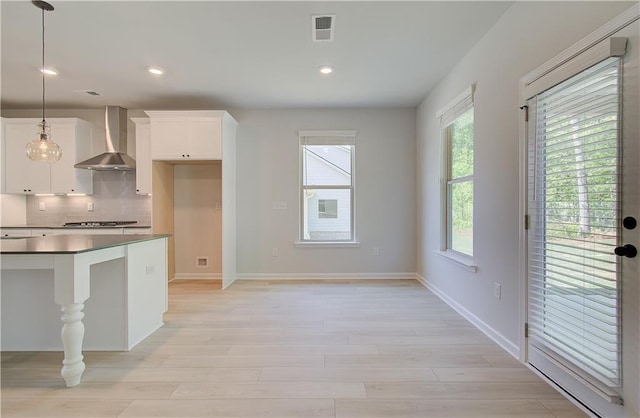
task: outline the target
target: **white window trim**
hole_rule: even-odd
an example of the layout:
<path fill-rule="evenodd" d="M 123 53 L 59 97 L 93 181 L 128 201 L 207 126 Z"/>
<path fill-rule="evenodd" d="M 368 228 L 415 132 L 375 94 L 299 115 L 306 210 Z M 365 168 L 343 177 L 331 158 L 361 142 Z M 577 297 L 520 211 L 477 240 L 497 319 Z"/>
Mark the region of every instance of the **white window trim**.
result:
<path fill-rule="evenodd" d="M 448 248 L 448 211 L 449 207 L 448 200 L 448 190 L 450 155 L 451 151 L 449 141 L 451 125 L 457 117 L 468 110 L 473 108 L 474 102 L 475 84 L 468 87 L 445 106 L 440 109 L 435 115 L 440 120 L 441 143 L 440 155 L 441 159 L 440 164 L 440 243 L 439 249 L 436 253 L 476 273 L 478 268 L 472 255 L 465 254 Z M 456 181 L 469 180 L 474 181 L 474 175 L 457 178 Z M 465 110 L 461 112 L 459 107 L 465 105 Z"/>
<path fill-rule="evenodd" d="M 294 247 L 321 248 L 325 248 L 329 247 L 338 248 L 356 248 L 360 247 L 360 242 L 356 241 L 298 241 L 294 242 Z"/>
<path fill-rule="evenodd" d="M 298 186 L 300 196 L 298 200 L 299 204 L 298 240 L 294 241 L 294 247 L 307 247 L 311 248 L 328 247 L 333 247 L 337 248 L 344 247 L 359 247 L 360 243 L 356 238 L 356 211 L 355 152 L 355 139 L 357 134 L 357 130 L 299 130 L 298 135 L 299 139 L 298 143 L 299 149 L 299 177 Z M 352 142 L 354 147 L 351 157 L 351 186 L 347 188 L 351 189 L 351 240 L 346 240 L 325 241 L 313 240 L 304 240 L 302 236 L 304 228 L 303 201 L 303 152 L 302 143 L 304 137 L 344 137 L 345 141 Z M 319 186 L 316 188 L 322 188 L 327 186 Z M 338 187 L 342 189 L 348 187 Z"/>
<path fill-rule="evenodd" d="M 435 250 L 434 252 L 439 255 L 474 273 L 478 272 L 478 267 L 473 258 L 461 253 L 457 252 L 453 250 L 448 250 Z"/>
<path fill-rule="evenodd" d="M 357 130 L 302 130 L 298 132 L 299 138 L 306 137 L 349 137 L 356 138 Z"/>
<path fill-rule="evenodd" d="M 463 91 L 451 101 L 444 106 L 436 113 L 436 117 L 441 120 L 441 127 L 449 125 L 455 118 L 448 120 L 442 118 L 449 112 L 453 110 L 460 104 L 465 101 L 469 99 L 473 102 L 473 98 L 475 91 L 475 85 L 471 85 Z"/>

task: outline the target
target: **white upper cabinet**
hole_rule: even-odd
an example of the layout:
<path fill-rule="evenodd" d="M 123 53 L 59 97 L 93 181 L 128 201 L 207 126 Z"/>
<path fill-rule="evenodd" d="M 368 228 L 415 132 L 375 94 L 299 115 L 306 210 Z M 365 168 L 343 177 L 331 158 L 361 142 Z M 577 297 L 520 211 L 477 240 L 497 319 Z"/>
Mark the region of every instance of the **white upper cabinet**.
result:
<path fill-rule="evenodd" d="M 59 144 L 62 149 L 62 157 L 58 162 L 54 163 L 35 162 L 28 159 L 25 152 L 25 145 L 36 137 L 38 124 L 42 120 L 35 118 L 26 119 L 4 119 L 3 162 L 5 181 L 5 193 L 14 194 L 28 194 L 45 193 L 66 194 L 81 193 L 92 194 L 92 172 L 85 170 L 80 170 L 73 167 L 75 163 L 90 156 L 91 147 L 92 125 L 88 122 L 73 118 L 54 118 L 46 120 L 51 124 L 51 137 L 53 141 Z"/>
<path fill-rule="evenodd" d="M 196 158 L 208 160 L 218 160 L 222 158 L 221 148 L 222 132 L 222 123 L 221 118 L 213 118 L 209 120 L 196 120 L 188 121 L 187 128 L 187 139 L 190 156 L 195 156 L 189 158 Z"/>
<path fill-rule="evenodd" d="M 56 119 L 51 121 L 52 127 L 52 139 L 62 147 L 62 158 L 56 163 L 51 165 L 51 193 L 60 194 L 71 194 L 75 193 L 88 194 L 92 194 L 93 190 L 92 171 L 74 168 L 74 164 L 91 157 L 91 146 L 93 129 L 93 125 L 86 121 L 78 119 Z"/>
<path fill-rule="evenodd" d="M 23 194 L 50 193 L 51 189 L 50 163 L 30 161 L 26 156 L 25 147 L 28 142 L 36 138 L 37 132 L 37 124 L 41 121 L 36 119 L 31 119 L 28 123 L 23 120 L 19 123 L 15 120 L 5 119 L 4 123 L 5 125 L 3 147 L 3 162 L 5 182 L 5 193 L 12 194 Z"/>
<path fill-rule="evenodd" d="M 136 193 L 142 195 L 152 194 L 152 171 L 151 148 L 151 130 L 149 118 L 131 118 L 136 126 Z"/>
<path fill-rule="evenodd" d="M 151 121 L 151 154 L 152 160 L 218 160 L 222 159 L 222 139 L 226 134 L 223 130 L 223 119 L 232 117 L 225 111 L 146 111 Z"/>

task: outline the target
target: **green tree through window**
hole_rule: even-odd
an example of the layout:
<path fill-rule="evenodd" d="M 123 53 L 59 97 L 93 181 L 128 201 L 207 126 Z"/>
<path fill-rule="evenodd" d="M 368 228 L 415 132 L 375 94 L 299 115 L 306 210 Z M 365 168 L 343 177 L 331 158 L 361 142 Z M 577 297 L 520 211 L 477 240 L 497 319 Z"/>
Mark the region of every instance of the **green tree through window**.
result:
<path fill-rule="evenodd" d="M 447 128 L 448 133 L 447 137 L 449 153 L 448 164 L 447 195 L 447 248 L 471 256 L 473 255 L 473 155 L 474 123 L 473 107 L 454 120 Z"/>

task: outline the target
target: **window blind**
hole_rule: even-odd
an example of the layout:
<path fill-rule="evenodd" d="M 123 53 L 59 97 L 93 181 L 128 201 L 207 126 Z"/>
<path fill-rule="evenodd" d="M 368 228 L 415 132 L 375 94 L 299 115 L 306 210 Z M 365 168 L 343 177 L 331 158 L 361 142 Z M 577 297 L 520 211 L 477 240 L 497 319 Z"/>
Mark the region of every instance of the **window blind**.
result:
<path fill-rule="evenodd" d="M 621 386 L 621 297 L 617 259 L 613 250 L 618 243 L 620 135 L 621 79 L 621 60 L 615 57 L 602 61 L 535 97 L 532 115 L 535 119 L 535 139 L 529 147 L 529 211 L 531 218 L 531 230 L 529 234 L 529 336 L 532 345 L 563 358 L 568 365 L 581 370 L 610 388 Z"/>
<path fill-rule="evenodd" d="M 437 112 L 435 116 L 439 117 L 441 129 L 451 124 L 456 119 L 473 107 L 473 99 L 475 88 L 474 84 L 466 89 L 452 101 Z"/>
<path fill-rule="evenodd" d="M 303 146 L 308 145 L 355 145 L 356 134 L 356 130 L 349 130 L 345 131 L 299 131 L 300 144 Z"/>

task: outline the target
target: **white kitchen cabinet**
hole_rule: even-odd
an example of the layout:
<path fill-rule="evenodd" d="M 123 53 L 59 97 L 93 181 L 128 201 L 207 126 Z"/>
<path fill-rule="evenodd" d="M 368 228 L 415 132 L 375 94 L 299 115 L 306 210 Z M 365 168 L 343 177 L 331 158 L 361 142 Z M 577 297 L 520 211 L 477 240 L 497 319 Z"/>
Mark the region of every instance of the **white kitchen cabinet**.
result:
<path fill-rule="evenodd" d="M 51 125 L 52 140 L 60 145 L 62 149 L 62 157 L 58 162 L 54 163 L 35 162 L 28 159 L 25 152 L 25 147 L 28 142 L 36 138 L 38 124 L 41 120 L 37 118 L 20 119 L 4 119 L 4 130 L 2 159 L 5 181 L 5 192 L 11 194 L 23 194 L 28 195 L 40 193 L 69 194 L 77 193 L 92 194 L 92 172 L 87 170 L 80 170 L 73 167 L 76 162 L 89 157 L 91 152 L 91 145 L 92 125 L 88 122 L 73 118 L 54 118 L 47 120 Z"/>
<path fill-rule="evenodd" d="M 35 229 L 31 229 L 31 236 L 34 237 L 38 237 L 51 235 L 55 235 L 55 230 L 46 228 L 33 228 Z"/>
<path fill-rule="evenodd" d="M 25 150 L 26 144 L 36 138 L 39 119 L 5 119 L 3 146 L 3 162 L 5 182 L 5 192 L 9 194 L 22 194 L 51 193 L 50 163 L 32 161 L 27 158 Z"/>
<path fill-rule="evenodd" d="M 31 228 L 27 227 L 23 228 L 22 227 L 18 228 L 5 228 L 0 230 L 0 235 L 5 238 L 30 237 L 37 237 L 55 235 L 61 235 L 60 230 L 52 228 Z"/>
<path fill-rule="evenodd" d="M 56 163 L 51 165 L 51 193 L 58 194 L 93 194 L 92 170 L 76 169 L 73 165 L 90 157 L 91 157 L 91 148 L 93 129 L 92 124 L 84 120 L 67 118 L 62 119 L 52 119 L 51 125 L 53 139 L 62 147 L 62 158 Z"/>
<path fill-rule="evenodd" d="M 148 234 L 152 234 L 152 229 L 150 228 L 123 228 L 123 234 L 128 235 L 138 235 L 142 234 L 143 235 Z"/>
<path fill-rule="evenodd" d="M 0 236 L 5 238 L 28 237 L 32 237 L 56 235 L 121 235 L 125 234 L 130 235 L 143 234 L 141 235 L 152 234 L 152 228 L 119 228 L 115 227 L 103 228 L 79 228 L 75 227 L 69 228 L 37 228 L 21 227 L 19 228 L 4 228 L 0 229 Z"/>
<path fill-rule="evenodd" d="M 5 144 L 5 118 L 0 117 L 0 150 L 2 162 L 4 165 L 5 161 L 4 155 L 6 151 Z M 5 194 L 6 192 L 6 182 L 4 172 L 0 173 L 0 193 Z"/>
<path fill-rule="evenodd" d="M 31 237 L 31 229 L 29 228 L 7 228 L 5 229 L 0 229 L 0 236 L 4 237 L 5 238 L 12 238 Z"/>
<path fill-rule="evenodd" d="M 223 288 L 232 284 L 236 277 L 236 185 L 236 132 L 238 123 L 227 111 L 144 111 L 149 116 L 151 127 L 151 153 L 153 162 L 153 187 L 152 206 L 153 232 L 175 235 L 169 240 L 169 277 L 173 278 L 176 274 L 174 259 L 176 254 L 174 241 L 176 233 L 190 235 L 192 231 L 176 230 L 174 222 L 177 211 L 184 203 L 175 199 L 174 189 L 175 183 L 175 169 L 194 160 L 210 161 L 221 165 L 221 196 L 214 200 L 222 203 L 221 219 L 222 229 L 219 242 L 222 247 L 222 284 Z M 206 255 L 199 251 L 189 255 L 194 258 Z M 212 189 L 204 189 L 197 192 L 207 194 L 213 193 Z M 219 249 L 206 249 L 211 253 L 215 252 L 219 254 Z M 216 210 L 215 206 L 206 209 Z M 200 138 L 199 142 L 192 139 Z"/>
<path fill-rule="evenodd" d="M 136 126 L 136 193 L 142 195 L 147 195 L 152 193 L 152 171 L 151 148 L 151 128 L 149 118 L 131 118 Z"/>
<path fill-rule="evenodd" d="M 0 235 L 5 238 L 34 237 L 53 235 L 55 235 L 54 229 L 44 228 L 5 228 L 0 230 Z"/>
<path fill-rule="evenodd" d="M 232 117 L 225 111 L 145 111 L 150 118 L 151 132 L 151 160 L 222 160 L 222 147 L 223 137 L 227 134 L 223 129 L 223 120 Z"/>

